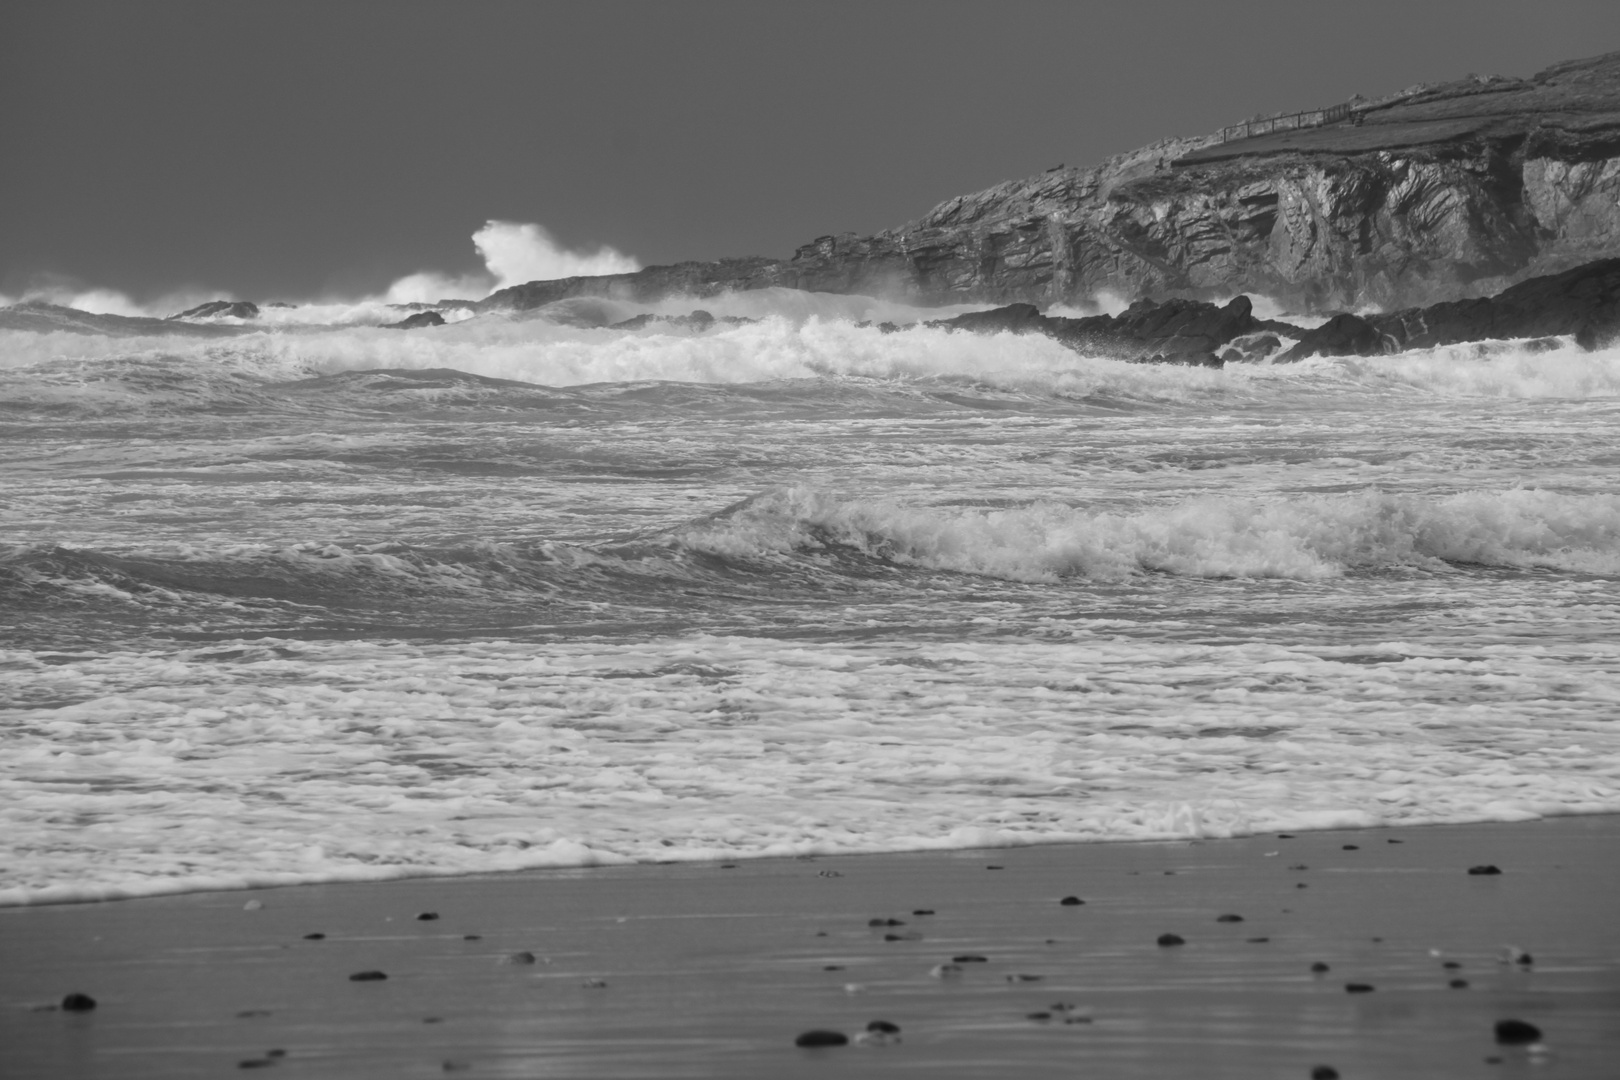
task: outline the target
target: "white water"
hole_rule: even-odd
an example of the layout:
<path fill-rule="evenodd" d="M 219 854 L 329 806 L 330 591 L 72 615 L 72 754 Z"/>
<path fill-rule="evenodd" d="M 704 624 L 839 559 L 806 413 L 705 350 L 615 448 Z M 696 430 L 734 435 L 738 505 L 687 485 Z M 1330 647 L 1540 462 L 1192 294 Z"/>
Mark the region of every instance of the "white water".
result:
<path fill-rule="evenodd" d="M 1502 343 L 1369 359 L 1198 369 L 1131 365 L 1076 355 L 1042 338 L 879 330 L 854 323 L 938 316 L 869 300 L 777 293 L 701 302 L 706 311 L 763 321 L 709 328 L 604 329 L 646 308 L 571 305 L 548 318 L 483 317 L 411 333 L 354 324 L 352 313 L 219 339 L 0 332 L 0 812 L 6 834 L 0 903 L 38 902 L 218 887 L 621 861 L 1242 833 L 1268 829 L 1482 820 L 1620 810 L 1620 451 L 1620 353 Z"/>

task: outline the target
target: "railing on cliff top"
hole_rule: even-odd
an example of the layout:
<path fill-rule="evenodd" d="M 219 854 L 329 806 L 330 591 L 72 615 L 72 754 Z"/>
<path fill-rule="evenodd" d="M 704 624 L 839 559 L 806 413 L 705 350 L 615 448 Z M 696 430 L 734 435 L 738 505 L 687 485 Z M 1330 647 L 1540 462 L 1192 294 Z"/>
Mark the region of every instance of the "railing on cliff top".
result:
<path fill-rule="evenodd" d="M 1347 103 L 1323 109 L 1311 110 L 1285 114 L 1244 122 L 1221 129 L 1220 136 L 1222 143 L 1278 132 L 1326 125 L 1348 120 L 1353 123 L 1360 123 L 1362 109 Z"/>

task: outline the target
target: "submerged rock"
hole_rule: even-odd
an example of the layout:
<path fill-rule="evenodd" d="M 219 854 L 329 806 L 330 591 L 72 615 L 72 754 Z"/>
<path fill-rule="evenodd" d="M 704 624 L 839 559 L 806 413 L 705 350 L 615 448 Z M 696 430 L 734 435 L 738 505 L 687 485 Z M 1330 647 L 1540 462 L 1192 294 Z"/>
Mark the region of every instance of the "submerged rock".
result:
<path fill-rule="evenodd" d="M 406 330 L 446 325 L 446 320 L 439 312 L 432 310 L 427 310 L 409 316 L 395 323 L 385 324 L 384 328 L 389 328 Z"/>
<path fill-rule="evenodd" d="M 261 311 L 256 304 L 246 301 L 216 300 L 199 305 L 168 317 L 169 320 L 234 318 L 243 319 L 256 319 Z"/>

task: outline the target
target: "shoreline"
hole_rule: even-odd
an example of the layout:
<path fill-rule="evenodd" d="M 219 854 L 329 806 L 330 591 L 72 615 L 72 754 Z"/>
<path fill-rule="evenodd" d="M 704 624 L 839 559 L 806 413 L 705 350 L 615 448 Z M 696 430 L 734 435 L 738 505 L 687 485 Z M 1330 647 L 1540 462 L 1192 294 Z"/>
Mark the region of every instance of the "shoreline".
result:
<path fill-rule="evenodd" d="M 1620 1055 L 1620 933 L 1611 911 L 1620 890 L 1620 815 L 1603 813 L 1507 823 L 1337 830 L 1216 840 L 1103 842 L 921 852 L 589 867 L 203 893 L 0 908 L 0 1034 L 19 1076 L 206 1076 L 247 1063 L 310 1076 L 642 1076 L 875 1075 L 896 1069 L 967 1078 L 1015 1068 L 1023 1075 L 1306 1077 L 1323 1065 L 1346 1077 L 1504 1076 L 1503 1066 L 1555 1063 L 1558 1077 L 1600 1077 Z M 798 1049 L 794 1037 L 821 1028 L 858 1038 L 873 1020 L 899 1026 L 898 1042 Z M 1520 1018 L 1542 1029 L 1545 1048 L 1496 1045 L 1494 1023 Z M 93 1012 L 54 1008 L 71 992 L 96 999 Z M 384 971 L 386 979 L 350 981 L 362 971 Z"/>

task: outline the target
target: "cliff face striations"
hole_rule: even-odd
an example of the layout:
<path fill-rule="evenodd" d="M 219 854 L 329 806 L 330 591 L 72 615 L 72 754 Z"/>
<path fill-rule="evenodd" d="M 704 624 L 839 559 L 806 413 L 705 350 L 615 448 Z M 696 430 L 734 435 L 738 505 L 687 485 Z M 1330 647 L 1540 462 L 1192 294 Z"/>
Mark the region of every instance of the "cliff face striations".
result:
<path fill-rule="evenodd" d="M 1107 291 L 1128 298 L 1262 293 L 1306 310 L 1409 306 L 1490 293 L 1517 280 L 1620 253 L 1620 52 L 1554 66 L 1528 79 L 1490 77 L 1419 87 L 1376 101 L 1353 102 L 1340 122 L 1223 141 L 1218 136 L 1170 140 L 1086 169 L 1061 169 L 951 199 L 915 222 L 865 238 L 851 234 L 818 238 L 784 261 L 755 258 L 650 268 L 634 274 L 533 283 L 499 291 L 482 306 L 528 309 L 568 296 L 603 295 L 639 299 L 777 286 L 829 292 L 878 294 L 919 302 L 1077 302 Z"/>

